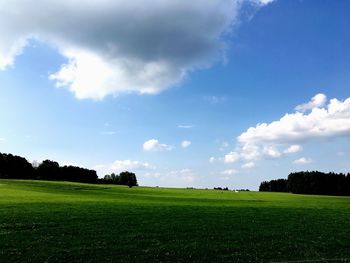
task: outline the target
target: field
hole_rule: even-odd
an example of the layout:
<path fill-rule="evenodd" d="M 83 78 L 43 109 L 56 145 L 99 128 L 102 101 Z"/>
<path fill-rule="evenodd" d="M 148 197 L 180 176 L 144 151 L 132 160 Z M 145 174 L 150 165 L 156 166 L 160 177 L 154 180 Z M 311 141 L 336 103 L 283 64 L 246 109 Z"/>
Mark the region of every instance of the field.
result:
<path fill-rule="evenodd" d="M 214 190 L 172 189 L 139 187 L 129 188 L 120 186 L 80 184 L 76 183 L 10 180 L 0 180 L 0 262 L 169 262 L 275 262 L 309 260 L 334 259 L 326 262 L 350 262 L 350 197 L 312 196 L 272 193 L 221 191 Z"/>

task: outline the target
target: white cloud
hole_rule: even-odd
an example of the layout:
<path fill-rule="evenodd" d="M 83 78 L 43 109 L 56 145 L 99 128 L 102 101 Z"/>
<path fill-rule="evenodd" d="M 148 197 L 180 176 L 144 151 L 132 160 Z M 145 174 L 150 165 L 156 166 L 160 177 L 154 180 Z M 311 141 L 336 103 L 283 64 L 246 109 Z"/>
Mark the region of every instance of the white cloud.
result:
<path fill-rule="evenodd" d="M 210 157 L 209 159 L 209 163 L 214 163 L 216 159 L 214 158 L 216 157 Z"/>
<path fill-rule="evenodd" d="M 257 146 L 253 144 L 247 144 L 249 143 L 245 144 L 240 148 L 238 148 L 239 153 L 240 157 L 241 158 L 245 160 L 254 160 L 260 157 L 262 154 L 258 146 Z"/>
<path fill-rule="evenodd" d="M 185 181 L 186 182 L 191 183 L 195 181 L 195 173 L 190 169 L 186 168 L 186 169 L 171 171 L 169 172 L 168 176 L 173 177 L 177 178 L 175 179 L 180 179 Z"/>
<path fill-rule="evenodd" d="M 276 0 L 255 0 L 257 3 L 261 5 L 265 5 L 273 2 L 274 1 Z"/>
<path fill-rule="evenodd" d="M 306 112 L 304 111 L 315 109 L 313 108 L 318 108 L 322 107 L 326 104 L 327 100 L 327 98 L 325 94 L 319 93 L 312 98 L 310 102 L 296 106 L 295 109 L 296 110 L 302 112 Z"/>
<path fill-rule="evenodd" d="M 205 96 L 204 99 L 211 104 L 217 104 L 222 103 L 226 101 L 226 97 L 222 96 Z"/>
<path fill-rule="evenodd" d="M 229 143 L 225 141 L 223 141 L 220 146 L 219 149 L 221 151 L 227 150 L 226 149 L 228 146 L 229 148 Z"/>
<path fill-rule="evenodd" d="M 190 146 L 192 143 L 191 141 L 185 140 L 181 142 L 181 146 L 182 148 L 186 148 Z"/>
<path fill-rule="evenodd" d="M 181 129 L 189 129 L 195 127 L 192 125 L 178 125 L 177 127 Z"/>
<path fill-rule="evenodd" d="M 143 149 L 146 151 L 169 151 L 173 149 L 174 147 L 171 145 L 169 145 L 161 143 L 156 139 L 151 139 L 147 141 L 143 144 Z"/>
<path fill-rule="evenodd" d="M 350 98 L 345 99 L 347 100 L 341 101 L 333 98 L 326 107 L 322 108 L 314 107 L 310 113 L 306 114 L 299 112 L 284 115 L 280 120 L 269 123 L 258 124 L 256 127 L 252 127 L 238 137 L 238 141 L 243 144 L 262 143 L 287 144 L 293 142 L 302 142 L 306 140 L 321 138 L 331 138 L 343 136 L 350 134 Z"/>
<path fill-rule="evenodd" d="M 240 161 L 252 161 L 267 157 L 271 158 L 279 158 L 285 155 L 299 152 L 303 149 L 301 144 L 309 141 L 338 138 L 350 135 L 350 97 L 343 101 L 336 99 L 331 99 L 327 105 L 324 105 L 326 96 L 318 94 L 312 98 L 311 102 L 304 104 L 303 108 L 313 107 L 310 112 L 302 112 L 298 111 L 290 114 L 286 114 L 278 120 L 270 123 L 261 123 L 249 128 L 237 137 L 237 144 L 236 148 L 225 156 L 225 162 L 230 163 Z"/>
<path fill-rule="evenodd" d="M 229 175 L 229 176 L 233 175 L 237 173 L 237 170 L 233 169 L 228 169 L 221 172 L 221 174 L 225 175 Z"/>
<path fill-rule="evenodd" d="M 105 164 L 100 165 L 96 165 L 96 166 L 92 168 L 95 169 L 99 175 L 99 176 L 103 176 L 106 174 L 115 173 L 119 173 L 124 171 L 128 171 L 132 172 L 141 171 L 154 170 L 155 168 L 154 166 L 146 162 L 135 161 L 131 160 L 117 160 L 113 162 L 113 163 L 105 165 Z"/>
<path fill-rule="evenodd" d="M 184 169 L 176 170 L 161 172 L 149 172 L 145 173 L 144 177 L 156 180 L 156 184 L 168 186 L 173 186 L 175 185 L 181 187 L 185 187 L 190 186 L 191 183 L 195 182 L 195 181 L 197 177 L 196 174 L 190 169 L 186 168 Z"/>
<path fill-rule="evenodd" d="M 104 131 L 100 133 L 103 135 L 114 135 L 117 133 L 114 131 Z"/>
<path fill-rule="evenodd" d="M 34 9 L 31 1 L 15 0 L 0 0 L 0 70 L 14 64 L 15 59 L 31 39 L 49 44 L 68 60 L 56 73 L 49 75 L 58 87 L 66 87 L 79 98 L 101 99 L 108 95 L 116 95 L 124 92 L 130 92 L 154 94 L 177 84 L 191 71 L 209 66 L 223 55 L 228 45 L 224 38 L 239 21 L 239 12 L 243 4 L 250 4 L 257 9 L 271 1 L 264 0 L 231 1 L 223 0 L 201 1 L 203 0 L 180 1 L 145 0 L 141 2 L 134 0 L 92 0 L 88 2 L 80 0 L 73 1 L 69 0 L 54 1 L 36 0 Z"/>
<path fill-rule="evenodd" d="M 5 140 L 5 138 L 1 138 L 0 136 L 0 142 L 4 142 Z"/>
<path fill-rule="evenodd" d="M 346 155 L 345 152 L 340 151 L 336 153 L 338 154 L 337 155 L 340 157 L 342 157 Z"/>
<path fill-rule="evenodd" d="M 239 160 L 240 157 L 238 153 L 236 152 L 231 152 L 227 154 L 226 154 L 224 158 L 224 162 L 227 163 L 233 163 Z"/>
<path fill-rule="evenodd" d="M 302 150 L 302 146 L 298 145 L 294 145 L 296 144 L 289 146 L 288 148 L 284 150 L 284 153 L 288 154 L 292 153 L 296 153 L 301 151 Z"/>
<path fill-rule="evenodd" d="M 281 157 L 281 153 L 275 148 L 277 147 L 271 146 L 265 146 L 263 149 L 263 153 L 267 156 L 274 158 L 276 158 Z"/>
<path fill-rule="evenodd" d="M 313 162 L 313 160 L 308 158 L 303 157 L 298 159 L 292 162 L 295 164 L 301 165 L 308 164 L 309 164 Z"/>
<path fill-rule="evenodd" d="M 248 169 L 253 168 L 256 166 L 254 162 L 247 162 L 249 163 L 245 163 L 240 167 Z"/>

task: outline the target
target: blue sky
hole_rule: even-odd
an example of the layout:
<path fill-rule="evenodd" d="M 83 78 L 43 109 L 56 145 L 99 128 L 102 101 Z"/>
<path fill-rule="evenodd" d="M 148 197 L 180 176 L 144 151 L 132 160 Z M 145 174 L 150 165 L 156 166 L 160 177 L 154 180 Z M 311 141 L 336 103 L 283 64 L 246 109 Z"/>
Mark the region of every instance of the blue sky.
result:
<path fill-rule="evenodd" d="M 261 181 L 276 178 L 285 178 L 291 171 L 312 170 L 350 172 L 350 139 L 350 66 L 349 1 L 288 0 L 264 1 L 260 0 L 232 1 L 214 0 L 208 5 L 196 0 L 192 3 L 152 1 L 143 7 L 135 1 L 125 5 L 124 1 L 92 1 L 91 9 L 66 1 L 54 4 L 39 0 L 37 12 L 44 10 L 50 15 L 42 16 L 27 10 L 25 1 L 16 0 L 12 2 L 0 1 L 0 89 L 0 151 L 24 156 L 29 160 L 53 159 L 63 164 L 75 164 L 98 170 L 100 177 L 107 173 L 128 170 L 135 171 L 141 185 L 212 187 L 221 186 L 256 189 Z M 84 21 L 89 21 L 88 26 L 83 26 Z"/>

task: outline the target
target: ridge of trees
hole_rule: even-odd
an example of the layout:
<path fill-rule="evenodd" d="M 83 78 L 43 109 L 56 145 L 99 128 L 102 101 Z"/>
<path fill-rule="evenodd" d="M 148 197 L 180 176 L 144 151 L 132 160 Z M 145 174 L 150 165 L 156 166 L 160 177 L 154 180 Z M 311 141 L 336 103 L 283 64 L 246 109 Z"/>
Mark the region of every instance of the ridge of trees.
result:
<path fill-rule="evenodd" d="M 110 180 L 108 179 L 110 175 L 106 175 L 104 179 L 99 179 L 95 170 L 88 169 L 70 165 L 68 166 L 60 166 L 58 162 L 49 160 L 45 160 L 37 166 L 30 163 L 23 157 L 10 154 L 0 153 L 0 178 L 7 179 L 30 179 L 45 180 L 66 181 L 86 183 L 116 184 L 132 186 L 137 186 L 136 174 L 127 171 L 123 172 L 118 175 L 113 174 L 114 178 L 118 178 L 118 180 Z"/>
<path fill-rule="evenodd" d="M 135 174 L 127 171 L 123 172 L 122 172 L 118 175 L 113 173 L 109 175 L 105 175 L 103 179 L 99 179 L 99 181 L 105 184 L 110 184 L 127 185 L 130 187 L 134 186 L 138 186 L 137 179 Z"/>
<path fill-rule="evenodd" d="M 279 179 L 268 181 L 264 181 L 260 184 L 259 191 L 282 192 L 289 192 L 297 194 L 303 194 L 326 195 L 335 195 L 350 196 L 350 173 L 345 174 L 343 173 L 335 173 L 333 172 L 325 173 L 317 171 L 302 171 L 300 172 L 295 172 L 289 174 L 287 179 Z"/>

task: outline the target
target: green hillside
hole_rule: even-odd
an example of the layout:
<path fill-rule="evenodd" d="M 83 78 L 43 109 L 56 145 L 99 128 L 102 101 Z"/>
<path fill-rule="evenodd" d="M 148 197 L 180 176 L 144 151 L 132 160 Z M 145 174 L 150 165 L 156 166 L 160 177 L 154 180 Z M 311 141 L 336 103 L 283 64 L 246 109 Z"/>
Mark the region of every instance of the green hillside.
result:
<path fill-rule="evenodd" d="M 0 262 L 72 262 L 198 262 L 278 262 L 290 260 L 350 259 L 350 197 L 341 197 L 295 195 L 282 193 L 240 192 L 228 191 L 135 187 L 131 188 L 120 186 L 22 180 L 0 180 Z"/>

